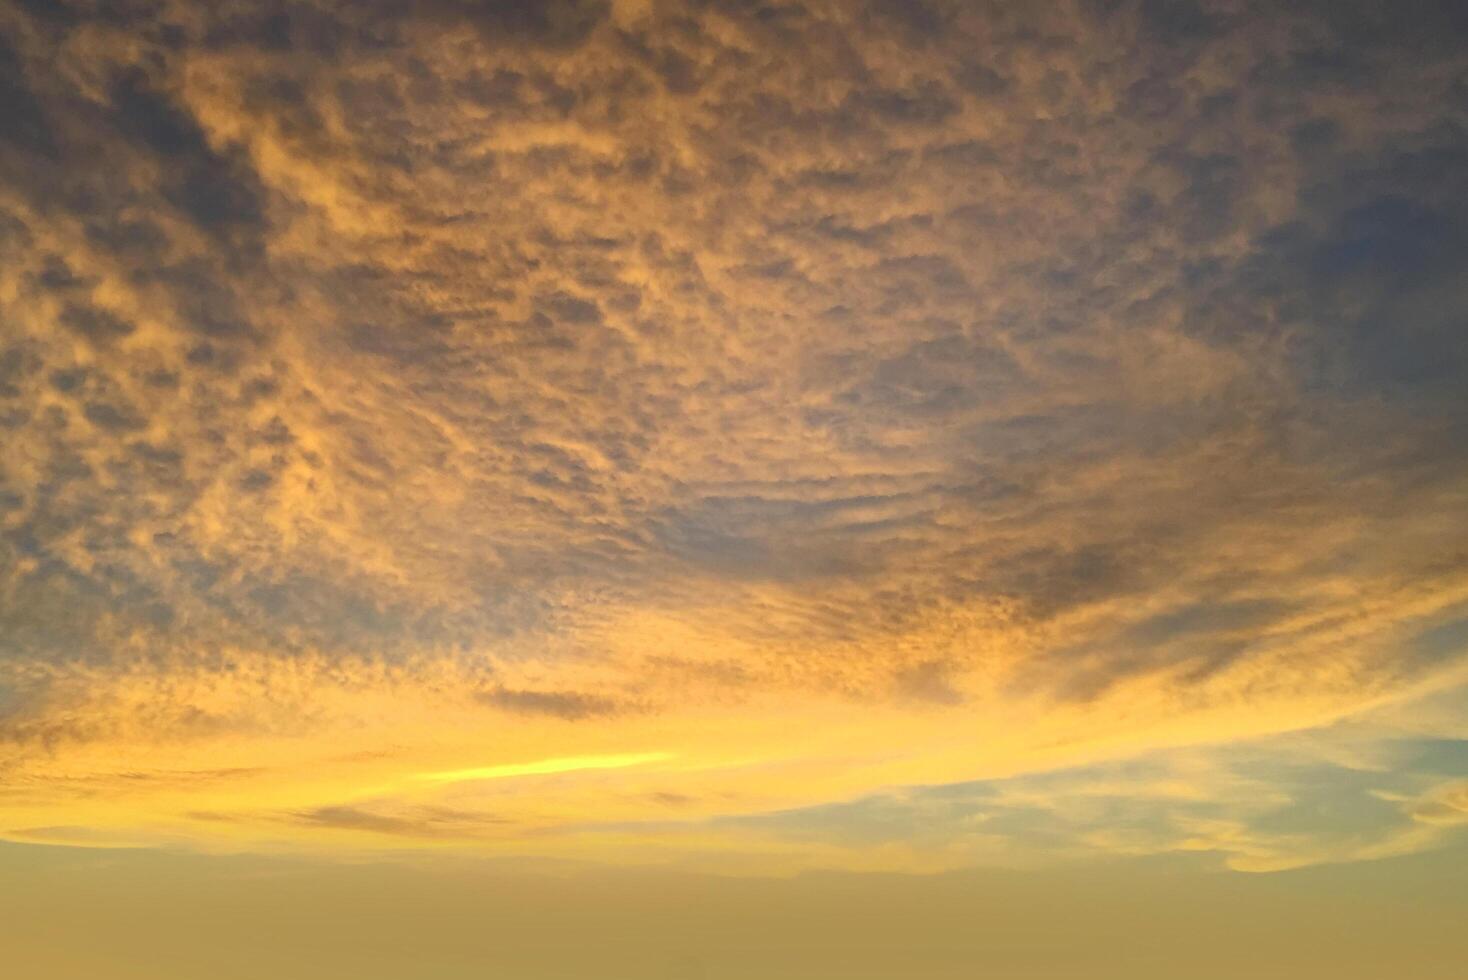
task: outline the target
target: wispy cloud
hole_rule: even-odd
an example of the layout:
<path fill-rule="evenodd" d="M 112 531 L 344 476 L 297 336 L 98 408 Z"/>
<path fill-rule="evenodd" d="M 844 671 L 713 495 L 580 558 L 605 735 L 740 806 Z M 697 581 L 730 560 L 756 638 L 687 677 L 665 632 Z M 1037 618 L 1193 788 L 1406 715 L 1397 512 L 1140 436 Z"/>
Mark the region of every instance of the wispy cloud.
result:
<path fill-rule="evenodd" d="M 598 756 L 583 756 L 545 759 L 526 762 L 421 774 L 419 778 L 435 782 L 461 782 L 538 775 L 557 774 L 591 770 L 617 769 L 672 759 L 671 753 L 655 752 Z"/>

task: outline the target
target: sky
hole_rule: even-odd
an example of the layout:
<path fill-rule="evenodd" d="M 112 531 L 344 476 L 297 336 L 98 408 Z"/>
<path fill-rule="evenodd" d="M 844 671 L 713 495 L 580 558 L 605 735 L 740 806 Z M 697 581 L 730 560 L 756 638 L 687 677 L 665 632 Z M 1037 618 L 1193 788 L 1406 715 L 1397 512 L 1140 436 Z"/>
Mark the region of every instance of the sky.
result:
<path fill-rule="evenodd" d="M 1062 0 L 1046 4 L 944 0 L 0 0 L 0 943 L 22 978 L 361 977 L 653 978 L 856 977 L 1451 977 L 1461 965 L 1468 875 L 1468 5 L 1452 0 Z"/>

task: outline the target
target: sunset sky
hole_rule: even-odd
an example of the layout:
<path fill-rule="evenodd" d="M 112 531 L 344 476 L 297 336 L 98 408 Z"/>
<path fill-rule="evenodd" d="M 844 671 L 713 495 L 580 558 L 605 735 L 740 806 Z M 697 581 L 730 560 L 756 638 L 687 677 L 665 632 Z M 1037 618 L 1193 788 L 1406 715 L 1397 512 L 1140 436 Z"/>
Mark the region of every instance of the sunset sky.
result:
<path fill-rule="evenodd" d="M 1468 5 L 1456 0 L 1064 0 L 1042 3 L 917 0 L 0 0 L 0 974 L 20 980 L 351 978 L 650 980 L 805 978 L 1460 978 L 1468 913 Z"/>

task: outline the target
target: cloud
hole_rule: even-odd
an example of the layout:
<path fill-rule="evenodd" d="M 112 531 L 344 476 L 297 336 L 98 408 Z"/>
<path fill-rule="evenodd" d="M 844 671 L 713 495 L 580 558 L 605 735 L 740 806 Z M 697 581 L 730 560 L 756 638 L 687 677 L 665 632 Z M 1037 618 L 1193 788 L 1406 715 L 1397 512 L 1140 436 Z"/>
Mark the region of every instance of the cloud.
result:
<path fill-rule="evenodd" d="M 1199 855 L 1238 871 L 1273 871 L 1319 864 L 1363 860 L 1444 847 L 1454 842 L 1449 832 L 1462 823 L 1462 779 L 1449 779 L 1468 768 L 1468 742 L 1387 738 L 1378 730 L 1371 745 L 1390 752 L 1389 766 L 1365 766 L 1321 758 L 1316 747 L 1296 734 L 1229 746 L 1152 753 L 1127 760 L 970 783 L 906 788 L 845 802 L 726 818 L 717 821 L 751 852 L 770 842 L 818 842 L 828 865 L 843 866 L 885 848 L 898 850 L 895 863 L 959 866 L 974 863 L 1035 867 L 1096 855 Z M 671 837 L 692 828 L 660 821 L 646 832 Z"/>
<path fill-rule="evenodd" d="M 1468 823 L 1468 785 L 1460 781 L 1443 787 L 1412 807 L 1410 814 L 1414 820 L 1430 825 L 1450 827 Z"/>
<path fill-rule="evenodd" d="M 7 4 L 0 8 L 0 428 L 0 758 L 65 806 L 67 778 L 130 768 L 269 769 L 279 810 L 326 813 L 365 783 L 504 761 L 668 750 L 690 758 L 689 786 L 630 786 L 608 807 L 633 815 L 659 792 L 744 812 L 848 802 L 891 786 L 959 782 L 1113 754 L 1316 726 L 1450 681 L 1462 663 L 1464 426 L 1465 126 L 1453 4 L 1422 4 L 1388 24 L 1371 5 L 1070 4 L 1044 8 L 955 4 L 371 3 Z M 317 763 L 330 772 L 332 797 L 300 774 Z M 590 795 L 536 818 L 559 827 Z M 160 811 L 206 810 L 169 796 L 158 788 Z M 26 826 L 70 825 L 40 806 Z M 139 826 L 144 812 L 98 815 Z"/>
<path fill-rule="evenodd" d="M 574 720 L 616 713 L 623 709 L 619 703 L 608 698 L 572 692 L 519 690 L 500 688 L 480 695 L 481 699 L 487 703 L 514 712 L 545 714 L 570 720 Z"/>
<path fill-rule="evenodd" d="M 474 832 L 497 822 L 480 814 L 465 814 L 440 808 L 428 808 L 415 812 L 410 816 L 396 816 L 378 813 L 354 806 L 329 806 L 294 815 L 293 819 L 305 826 L 370 832 L 382 835 L 424 838 L 473 836 Z"/>

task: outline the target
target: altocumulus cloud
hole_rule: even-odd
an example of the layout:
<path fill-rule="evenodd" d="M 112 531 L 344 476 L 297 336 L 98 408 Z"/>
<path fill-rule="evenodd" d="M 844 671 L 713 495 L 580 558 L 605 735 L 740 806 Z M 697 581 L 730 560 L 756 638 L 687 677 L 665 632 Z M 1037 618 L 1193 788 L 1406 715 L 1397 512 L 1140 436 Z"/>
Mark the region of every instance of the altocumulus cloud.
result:
<path fill-rule="evenodd" d="M 450 837 L 474 821 L 422 816 L 506 804 L 508 789 L 454 788 L 450 800 L 407 801 L 401 773 L 602 752 L 676 752 L 688 770 L 538 783 L 531 825 L 575 825 L 600 792 L 635 821 L 685 797 L 706 821 L 839 803 L 894 785 L 957 782 L 1141 748 L 1306 727 L 1453 683 L 1462 671 L 1468 460 L 1468 91 L 1464 9 L 1457 3 L 1072 2 L 1048 5 L 912 2 L 123 2 L 68 1 L 0 6 L 0 771 L 14 777 L 12 826 L 53 826 L 124 758 L 179 759 L 180 778 L 87 818 L 140 833 L 208 835 L 197 811 L 258 812 L 261 828 Z M 1421 823 L 1458 824 L 1447 789 L 1414 804 Z M 210 783 L 207 801 L 185 772 L 240 769 L 252 776 Z M 445 730 L 505 756 L 445 755 Z M 1003 732 L 965 757 L 977 718 Z M 805 750 L 820 779 L 789 774 Z M 307 767 L 336 774 L 313 789 Z"/>

